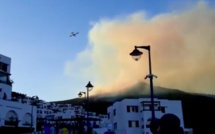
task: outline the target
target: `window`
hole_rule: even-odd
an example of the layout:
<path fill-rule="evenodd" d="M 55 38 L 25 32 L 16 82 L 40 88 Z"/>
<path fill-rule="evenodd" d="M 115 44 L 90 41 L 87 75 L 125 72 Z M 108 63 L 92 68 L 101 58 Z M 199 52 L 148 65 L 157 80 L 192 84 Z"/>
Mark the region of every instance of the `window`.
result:
<path fill-rule="evenodd" d="M 150 110 L 150 106 L 143 106 L 143 110 Z"/>
<path fill-rule="evenodd" d="M 132 111 L 134 112 L 138 112 L 138 106 L 132 106 Z"/>
<path fill-rule="evenodd" d="M 161 107 L 161 112 L 164 113 L 165 113 L 165 107 Z"/>
<path fill-rule="evenodd" d="M 128 126 L 131 128 L 139 127 L 139 121 L 135 120 L 131 121 L 128 121 Z"/>
<path fill-rule="evenodd" d="M 139 121 L 136 121 L 136 127 L 139 127 Z"/>
<path fill-rule="evenodd" d="M 148 119 L 146 123 L 146 128 L 150 128 L 151 120 L 152 119 Z"/>
<path fill-rule="evenodd" d="M 130 112 L 130 106 L 127 106 L 127 112 Z"/>
<path fill-rule="evenodd" d="M 113 114 L 115 117 L 116 113 L 116 109 L 113 110 Z"/>
<path fill-rule="evenodd" d="M 7 100 L 7 96 L 6 93 L 4 93 L 3 100 Z"/>
<path fill-rule="evenodd" d="M 143 106 L 143 111 L 148 111 L 152 109 L 152 106 L 150 101 L 145 101 L 141 102 Z M 159 110 L 160 104 L 160 102 L 159 101 L 155 101 L 154 104 L 154 110 Z"/>
<path fill-rule="evenodd" d="M 110 113 L 108 113 L 108 119 L 110 119 Z"/>
<path fill-rule="evenodd" d="M 5 72 L 7 72 L 7 67 L 8 65 L 4 63 L 0 62 L 0 69 Z"/>
<path fill-rule="evenodd" d="M 138 106 L 127 106 L 127 112 L 132 112 L 130 111 L 134 112 L 138 112 Z"/>
<path fill-rule="evenodd" d="M 132 127 L 132 121 L 128 121 L 129 124 L 127 125 L 130 127 Z"/>
<path fill-rule="evenodd" d="M 114 123 L 114 130 L 118 129 L 117 128 L 117 123 Z"/>
<path fill-rule="evenodd" d="M 2 66 L 2 70 L 6 72 L 7 72 L 7 64 L 3 64 Z"/>

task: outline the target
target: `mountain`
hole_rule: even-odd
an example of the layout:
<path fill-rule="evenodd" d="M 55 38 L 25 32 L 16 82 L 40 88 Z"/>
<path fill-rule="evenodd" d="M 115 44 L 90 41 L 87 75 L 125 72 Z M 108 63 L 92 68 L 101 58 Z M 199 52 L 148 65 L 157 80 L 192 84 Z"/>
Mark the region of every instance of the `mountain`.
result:
<path fill-rule="evenodd" d="M 176 100 L 180 100 L 182 101 L 182 105 L 184 118 L 185 127 L 188 128 L 193 128 L 195 133 L 196 134 L 204 134 L 213 132 L 213 123 L 210 123 L 215 121 L 215 100 L 214 96 L 210 96 L 202 94 L 198 94 L 190 93 L 182 91 L 175 89 L 171 89 L 160 87 L 154 87 L 154 93 L 156 98 L 163 99 Z M 125 98 L 137 98 L 150 97 L 150 92 L 149 85 L 140 82 L 140 83 L 128 88 L 123 91 L 101 95 L 90 96 L 90 107 L 90 111 L 93 111 L 99 113 L 106 114 L 107 110 L 107 106 L 108 107 L 114 103 L 114 102 L 119 101 Z M 84 102 L 84 98 L 75 98 L 75 99 L 59 101 L 55 102 L 58 103 L 78 105 L 82 105 Z"/>

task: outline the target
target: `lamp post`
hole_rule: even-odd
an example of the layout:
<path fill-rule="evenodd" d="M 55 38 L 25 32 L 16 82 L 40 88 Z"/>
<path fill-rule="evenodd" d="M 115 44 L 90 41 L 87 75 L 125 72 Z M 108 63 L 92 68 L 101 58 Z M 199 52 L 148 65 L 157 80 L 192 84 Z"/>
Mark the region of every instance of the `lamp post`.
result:
<path fill-rule="evenodd" d="M 31 106 L 32 104 L 31 113 L 31 128 L 33 128 L 33 106 L 37 104 L 36 103 L 39 99 L 39 97 L 37 96 L 33 96 L 32 99 Z"/>
<path fill-rule="evenodd" d="M 87 128 L 89 128 L 89 91 L 91 91 L 92 90 L 94 86 L 90 83 L 90 80 L 89 82 L 86 86 L 87 90 Z"/>
<path fill-rule="evenodd" d="M 86 94 L 86 92 L 79 92 L 78 96 L 81 98 L 84 93 L 85 100 L 86 98 L 84 105 L 87 106 L 85 104 L 87 99 Z M 85 119 L 85 115 L 84 113 L 84 117 Z M 83 113 L 83 110 L 82 111 Z"/>
<path fill-rule="evenodd" d="M 151 105 L 151 111 L 152 121 L 156 120 L 155 119 L 155 115 L 154 104 L 154 97 L 153 82 L 153 77 L 157 78 L 158 77 L 152 74 L 151 59 L 150 46 L 135 46 L 135 48 L 130 54 L 135 61 L 137 61 L 142 57 L 140 56 L 144 53 L 140 51 L 139 52 L 138 48 L 142 48 L 143 49 L 148 50 L 149 70 L 149 75 L 146 76 L 145 79 L 150 78 L 150 89 Z"/>
<path fill-rule="evenodd" d="M 86 92 L 79 92 L 78 96 L 81 98 L 83 95 L 84 93 L 85 100 L 84 101 L 85 103 L 83 103 L 83 107 L 86 108 L 86 103 L 85 105 L 87 99 L 86 96 Z M 86 119 L 85 114 L 85 112 L 82 107 L 81 114 L 82 115 L 83 113 L 83 120 L 85 124 L 85 117 Z"/>

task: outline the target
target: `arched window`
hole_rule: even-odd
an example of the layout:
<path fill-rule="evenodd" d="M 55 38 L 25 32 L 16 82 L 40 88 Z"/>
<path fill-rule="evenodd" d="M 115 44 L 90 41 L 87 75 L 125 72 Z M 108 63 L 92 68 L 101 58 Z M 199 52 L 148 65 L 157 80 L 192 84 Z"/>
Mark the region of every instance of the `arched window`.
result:
<path fill-rule="evenodd" d="M 31 114 L 30 113 L 26 113 L 23 117 L 22 121 L 22 125 L 30 126 L 31 124 Z"/>
<path fill-rule="evenodd" d="M 18 120 L 18 116 L 16 112 L 12 110 L 11 110 L 7 112 L 5 119 L 5 125 L 16 126 L 18 126 L 19 121 Z"/>

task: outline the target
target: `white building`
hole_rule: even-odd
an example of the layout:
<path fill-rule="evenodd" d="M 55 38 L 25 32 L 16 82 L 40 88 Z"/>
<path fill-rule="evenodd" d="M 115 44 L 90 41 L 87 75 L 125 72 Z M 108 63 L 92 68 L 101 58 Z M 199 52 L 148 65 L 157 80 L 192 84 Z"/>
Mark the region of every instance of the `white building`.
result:
<path fill-rule="evenodd" d="M 48 120 L 49 119 L 68 119 L 75 118 L 76 114 L 75 112 L 75 108 L 70 104 L 60 104 L 45 102 L 44 102 L 38 106 L 37 109 L 37 117 L 39 118 L 43 118 Z"/>
<path fill-rule="evenodd" d="M 0 127 L 4 126 L 5 127 L 15 127 L 13 126 L 22 127 L 32 127 L 36 128 L 36 111 L 36 107 L 32 107 L 30 104 L 30 100 L 26 95 L 13 92 L 12 91 L 12 83 L 13 83 L 10 79 L 11 62 L 11 58 L 4 56 L 0 54 Z M 32 114 L 35 115 L 34 117 L 33 115 L 33 120 L 31 120 L 31 116 Z"/>
<path fill-rule="evenodd" d="M 150 129 L 151 113 L 150 107 L 151 103 L 150 99 L 146 98 L 141 98 L 139 99 L 125 99 L 119 102 L 115 102 L 112 106 L 108 107 L 107 112 L 108 110 L 108 115 L 109 123 L 113 124 L 113 128 L 116 133 L 117 134 L 151 134 Z M 184 121 L 183 117 L 181 101 L 169 100 L 164 100 L 154 99 L 154 104 L 155 114 L 156 118 L 160 118 L 166 113 L 172 113 L 176 115 L 180 118 L 181 123 L 181 127 L 185 128 L 184 127 Z"/>
<path fill-rule="evenodd" d="M 81 117 L 86 119 L 87 117 L 87 112 L 84 108 L 83 106 L 77 106 L 79 105 L 73 106 L 70 104 L 60 104 L 54 103 L 44 102 L 37 107 L 37 117 L 51 122 L 51 124 L 53 120 L 61 120 L 62 123 L 71 124 L 75 122 L 77 117 L 80 118 L 82 118 Z M 88 114 L 91 121 L 90 121 L 92 125 L 96 123 L 99 127 L 101 127 L 105 126 L 105 123 L 107 123 L 107 115 L 98 114 L 100 115 L 98 115 L 94 112 L 89 112 Z"/>
<path fill-rule="evenodd" d="M 83 106 L 73 106 L 70 104 L 61 104 L 51 103 L 40 100 L 34 100 L 35 96 L 33 97 L 29 97 L 24 94 L 13 92 L 12 91 L 12 86 L 13 82 L 10 78 L 11 62 L 11 58 L 5 56 L 0 54 L 0 130 L 2 126 L 3 127 L 14 128 L 15 126 L 20 128 L 22 127 L 26 128 L 30 128 L 33 127 L 35 131 L 36 130 L 36 126 L 38 122 L 37 118 L 38 119 L 52 120 L 50 119 L 59 120 L 64 119 L 71 120 L 77 118 L 77 116 L 82 117 L 87 117 L 87 113 L 84 109 Z M 107 115 L 97 115 L 97 114 L 93 112 L 89 112 L 89 118 L 94 119 L 98 121 L 96 123 L 96 124 L 100 126 L 106 126 L 103 124 L 107 122 Z M 31 102 L 37 102 L 37 106 L 33 106 Z M 91 120 L 91 124 L 93 124 L 96 122 Z M 97 120 L 98 118 L 100 121 Z M 67 122 L 68 124 L 68 121 L 64 121 Z"/>

